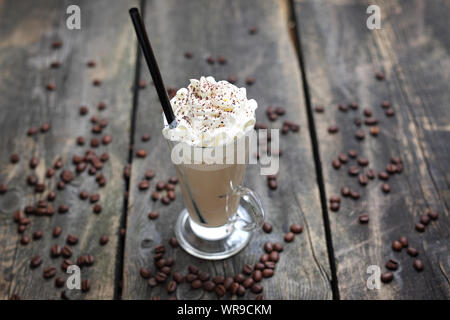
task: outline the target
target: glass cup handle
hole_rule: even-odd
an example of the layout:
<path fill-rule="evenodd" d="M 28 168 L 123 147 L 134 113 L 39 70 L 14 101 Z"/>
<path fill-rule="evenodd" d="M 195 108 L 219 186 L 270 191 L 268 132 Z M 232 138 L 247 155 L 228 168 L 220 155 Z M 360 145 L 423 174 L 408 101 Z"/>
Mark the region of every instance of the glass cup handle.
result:
<path fill-rule="evenodd" d="M 247 212 L 249 213 L 251 220 L 250 222 L 246 217 L 243 217 L 238 213 L 233 221 L 235 227 L 242 230 L 246 231 L 250 231 L 261 227 L 264 221 L 264 210 L 259 197 L 255 192 L 243 186 L 238 186 L 234 191 L 234 193 L 240 196 L 242 200 L 246 203 L 248 208 Z"/>

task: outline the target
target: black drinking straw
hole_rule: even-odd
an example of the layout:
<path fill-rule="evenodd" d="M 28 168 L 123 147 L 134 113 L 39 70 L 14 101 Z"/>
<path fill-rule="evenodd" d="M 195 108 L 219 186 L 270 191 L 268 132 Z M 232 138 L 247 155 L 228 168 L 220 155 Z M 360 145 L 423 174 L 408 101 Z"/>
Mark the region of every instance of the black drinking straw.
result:
<path fill-rule="evenodd" d="M 168 96 L 162 79 L 161 74 L 156 61 L 142 18 L 137 8 L 131 8 L 129 11 L 141 49 L 145 58 L 147 64 L 155 85 L 165 116 L 170 128 L 174 128 L 177 126 L 177 122 L 171 106 L 170 101 Z"/>

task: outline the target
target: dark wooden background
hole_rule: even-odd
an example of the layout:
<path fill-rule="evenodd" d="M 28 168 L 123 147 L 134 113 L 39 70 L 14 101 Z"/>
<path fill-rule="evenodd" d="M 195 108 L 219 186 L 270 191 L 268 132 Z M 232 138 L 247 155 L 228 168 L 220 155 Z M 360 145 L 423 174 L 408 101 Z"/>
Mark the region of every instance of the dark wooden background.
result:
<path fill-rule="evenodd" d="M 50 246 L 63 243 L 67 234 L 76 234 L 81 239 L 74 248 L 73 262 L 81 254 L 92 254 L 95 258 L 94 266 L 82 269 L 82 277 L 92 281 L 90 292 L 66 291 L 71 299 L 149 299 L 155 296 L 168 298 L 165 287 L 150 288 L 139 274 L 140 267 L 151 267 L 154 246 L 163 242 L 176 261 L 173 270 L 185 273 L 189 264 L 195 264 L 212 275 L 233 275 L 240 272 L 244 264 L 256 262 L 262 253 L 264 241 L 281 241 L 292 223 L 301 223 L 305 230 L 284 248 L 274 277 L 262 281 L 265 299 L 448 299 L 450 295 L 449 277 L 450 133 L 449 85 L 450 75 L 450 34 L 446 31 L 450 13 L 450 1 L 374 1 L 381 9 L 382 29 L 370 31 L 366 26 L 368 1 L 348 0 L 295 0 L 209 1 L 203 0 L 67 1 L 45 0 L 36 5 L 30 0 L 0 0 L 0 183 L 8 184 L 8 192 L 0 197 L 0 299 L 6 299 L 17 293 L 22 299 L 59 299 L 62 290 L 54 288 L 53 280 L 43 280 L 42 271 L 46 266 L 56 266 L 58 276 L 66 277 L 60 266 L 62 259 L 50 259 Z M 161 135 L 161 115 L 159 102 L 144 61 L 139 53 L 127 10 L 134 5 L 141 9 L 167 88 L 185 87 L 189 79 L 209 74 L 220 80 L 236 75 L 237 85 L 247 87 L 248 96 L 258 101 L 257 120 L 278 129 L 287 118 L 301 125 L 300 132 L 282 136 L 278 189 L 270 192 L 258 166 L 249 166 L 245 184 L 262 195 L 267 218 L 274 228 L 272 234 L 256 233 L 250 245 L 233 258 L 216 262 L 202 261 L 167 245 L 177 216 L 183 206 L 180 191 L 176 188 L 177 200 L 167 207 L 151 200 L 150 195 L 157 181 L 166 180 L 176 172 L 168 162 L 169 150 Z M 89 120 L 93 114 L 110 121 L 103 134 L 113 134 L 113 143 L 98 148 L 97 153 L 109 152 L 110 158 L 102 171 L 107 179 L 107 185 L 98 189 L 93 176 L 80 174 L 58 194 L 53 205 L 69 204 L 68 214 L 33 218 L 25 233 L 29 237 L 35 229 L 44 231 L 43 238 L 22 246 L 11 214 L 44 197 L 46 193 L 34 194 L 25 179 L 34 172 L 27 166 L 31 156 L 39 157 L 40 162 L 34 173 L 51 191 L 56 188 L 59 170 L 52 179 L 45 179 L 45 172 L 60 157 L 68 169 L 73 155 L 82 155 L 87 148 L 76 145 L 76 136 L 93 137 Z M 400 156 L 404 165 L 403 173 L 390 178 L 391 193 L 382 194 L 380 180 L 375 179 L 363 188 L 347 174 L 349 163 L 336 171 L 331 165 L 332 159 L 352 148 L 369 160 L 371 169 L 382 172 L 392 156 Z M 392 257 L 401 263 L 392 283 L 382 285 L 379 290 L 367 290 L 367 266 L 378 265 L 384 271 L 384 263 Z M 374 138 L 365 124 L 366 138 L 362 141 L 355 140 L 354 117 L 364 118 L 362 111 L 369 107 L 379 122 L 380 134 Z M 401 236 L 407 236 L 411 245 L 418 249 L 425 268 L 422 273 L 415 272 L 407 252 L 393 253 L 390 244 Z M 329 197 L 339 194 L 343 184 L 359 191 L 362 196 L 357 202 L 343 197 L 339 212 L 329 210 Z M 217 299 L 216 294 L 190 289 L 189 284 L 182 284 L 173 295 L 180 299 Z M 82 30 L 67 30 L 65 10 L 72 3 L 81 7 Z M 427 226 L 425 234 L 415 231 L 414 226 L 427 207 L 439 211 L 439 219 Z M 92 213 L 92 204 L 77 197 L 82 190 L 99 193 L 103 210 L 98 216 Z M 285 107 L 286 115 L 274 122 L 268 122 L 265 112 L 268 105 Z M 140 191 L 137 186 L 149 168 L 157 171 L 148 191 Z M 28 137 L 26 131 L 45 122 L 52 124 L 49 132 Z M 43 263 L 38 269 L 29 269 L 30 257 L 37 254 L 43 258 Z M 380 105 L 385 100 L 390 102 L 396 116 L 386 117 Z M 208 56 L 225 56 L 226 65 L 205 63 Z M 358 102 L 359 110 L 339 111 L 337 105 Z M 19 164 L 8 164 L 12 151 L 22 155 Z M 358 216 L 364 212 L 371 218 L 368 225 L 358 224 Z M 52 238 L 51 231 L 57 224 L 63 231 L 59 238 Z M 78 114 L 80 105 L 89 106 L 89 114 L 83 118 Z M 339 125 L 340 132 L 331 136 L 326 129 L 333 124 Z M 145 159 L 135 157 L 136 149 L 145 149 L 148 155 Z M 149 220 L 147 214 L 154 209 L 160 213 L 158 220 Z M 129 163 L 131 179 L 123 180 L 123 169 Z M 109 235 L 108 245 L 99 246 L 100 235 Z M 55 50 L 50 47 L 55 40 L 63 40 L 62 48 Z M 385 81 L 375 80 L 376 71 L 384 72 Z M 62 62 L 60 68 L 52 69 L 48 66 L 55 60 Z M 86 68 L 87 60 L 96 60 L 96 68 Z M 107 104 L 105 111 L 96 110 L 100 100 Z M 45 87 L 51 81 L 57 89 L 50 93 Z M 324 105 L 324 113 L 314 113 L 316 105 Z M 249 36 L 248 29 L 257 25 L 258 33 Z M 102 79 L 101 87 L 92 86 L 93 79 Z M 139 80 L 147 81 L 146 88 L 138 89 Z M 140 140 L 143 134 L 151 134 L 151 141 Z M 256 78 L 252 86 L 245 84 L 248 77 Z M 191 60 L 184 57 L 184 51 L 193 52 Z M 252 299 L 256 296 L 249 292 L 243 298 Z"/>

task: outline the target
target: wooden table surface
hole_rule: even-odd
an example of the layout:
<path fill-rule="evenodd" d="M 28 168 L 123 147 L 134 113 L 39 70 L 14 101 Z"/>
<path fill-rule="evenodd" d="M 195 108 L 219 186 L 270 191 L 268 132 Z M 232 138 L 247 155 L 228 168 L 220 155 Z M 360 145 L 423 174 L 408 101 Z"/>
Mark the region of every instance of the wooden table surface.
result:
<path fill-rule="evenodd" d="M 375 0 L 381 11 L 381 30 L 368 30 L 366 8 L 375 1 L 345 0 L 220 0 L 64 1 L 0 0 L 0 182 L 8 188 L 0 197 L 0 300 L 18 296 L 22 299 L 59 299 L 64 291 L 55 287 L 54 279 L 43 279 L 43 269 L 55 266 L 57 278 L 69 276 L 60 268 L 64 258 L 51 258 L 50 251 L 53 245 L 64 246 L 69 233 L 79 238 L 69 259 L 74 264 L 80 256 L 93 255 L 94 264 L 82 267 L 82 278 L 91 280 L 90 291 L 64 290 L 69 299 L 168 299 L 217 299 L 217 293 L 191 289 L 189 283 L 180 284 L 175 293 L 167 294 L 167 283 L 153 288 L 139 274 L 143 266 L 155 274 L 154 247 L 160 244 L 166 245 L 166 256 L 176 259 L 171 270 L 186 274 L 188 265 L 195 265 L 213 277 L 239 274 L 245 264 L 255 264 L 263 253 L 265 241 L 284 243 L 274 277 L 261 280 L 265 299 L 450 299 L 449 211 L 450 201 L 450 35 L 447 24 L 450 18 L 450 0 Z M 202 261 L 167 243 L 174 234 L 174 223 L 183 206 L 179 185 L 175 188 L 177 199 L 167 206 L 150 198 L 157 181 L 167 181 L 176 171 L 168 161 L 169 149 L 161 134 L 161 108 L 147 68 L 139 51 L 127 11 L 132 5 L 141 9 L 168 91 L 188 85 L 188 79 L 210 74 L 218 80 L 236 76 L 238 86 L 245 86 L 249 97 L 258 100 L 257 121 L 278 130 L 287 119 L 300 125 L 300 131 L 280 136 L 281 156 L 277 190 L 269 190 L 265 176 L 259 175 L 259 165 L 249 166 L 244 183 L 261 195 L 267 219 L 273 226 L 272 233 L 256 232 L 251 242 L 240 254 L 220 262 Z M 90 149 L 110 156 L 96 174 L 102 173 L 104 181 L 86 170 L 77 174 L 73 160 Z M 332 161 L 353 149 L 370 163 L 361 172 L 373 169 L 376 176 L 364 186 L 347 172 L 358 165 L 356 159 L 341 157 L 341 168 L 334 169 Z M 56 191 L 56 199 L 47 203 L 46 213 L 30 215 L 22 234 L 13 218 L 14 213 L 47 198 L 50 191 Z M 378 266 L 383 274 L 390 258 L 399 263 L 392 282 L 368 289 L 368 266 Z M 76 3 L 81 9 L 81 31 L 66 28 L 66 7 Z M 392 250 L 392 242 L 406 236 L 410 245 L 419 251 L 417 258 Z M 390 174 L 388 182 L 377 178 L 394 156 L 401 159 L 403 172 Z M 292 223 L 299 223 L 305 228 L 290 244 L 282 241 Z M 429 209 L 440 215 L 418 233 L 415 225 Z M 268 106 L 283 106 L 287 113 L 271 123 L 265 114 Z M 156 171 L 148 190 L 141 191 L 138 186 L 149 169 Z M 58 190 L 62 170 L 70 170 L 75 177 Z M 28 129 L 47 123 L 51 126 L 48 132 L 27 135 Z M 35 176 L 45 189 L 42 193 L 26 183 L 29 176 Z M 79 198 L 82 191 L 101 196 L 97 204 Z M 358 201 L 341 195 L 342 186 L 359 193 Z M 220 299 L 253 299 L 257 296 L 248 290 L 242 298 L 228 293 Z M 100 134 L 93 132 L 92 116 L 106 124 Z M 44 262 L 36 268 L 30 268 L 30 259 L 38 254 Z M 60 159 L 64 165 L 48 178 L 47 171 Z M 341 196 L 339 211 L 332 210 L 329 199 Z M 226 63 L 207 64 L 207 57 L 226 57 Z M 415 258 L 425 263 L 421 273 L 413 268 Z M 382 102 L 387 101 L 395 115 L 387 116 Z M 147 216 L 150 211 L 159 211 L 159 218 L 151 221 Z M 51 235 L 55 226 L 63 228 L 58 238 Z M 370 222 L 361 225 L 359 215 L 367 214 Z M 20 155 L 19 163 L 10 163 L 12 153 Z M 148 152 L 145 158 L 136 157 L 138 148 Z M 80 116 L 80 106 L 88 106 L 88 115 Z M 33 170 L 29 163 L 34 156 L 40 161 Z M 98 244 L 102 235 L 110 237 L 106 245 Z M 112 135 L 112 143 L 102 144 L 104 136 Z M 76 143 L 79 135 L 86 139 L 84 147 Z M 380 190 L 385 182 L 390 186 L 389 194 Z M 329 126 L 338 126 L 338 133 L 329 134 Z M 93 138 L 101 141 L 99 147 L 90 147 Z M 68 213 L 59 213 L 61 205 L 68 205 Z M 43 234 L 41 240 L 32 237 L 39 229 Z M 356 139 L 357 130 L 364 132 L 364 139 Z M 57 40 L 63 44 L 59 49 L 51 47 Z M 382 81 L 375 77 L 377 71 L 385 75 Z M 141 140 L 146 133 L 151 136 L 150 142 Z M 95 67 L 87 67 L 88 60 L 96 61 Z M 255 80 L 251 86 L 245 82 L 250 76 Z M 257 32 L 251 35 L 248 29 L 257 26 Z M 193 56 L 189 60 L 184 55 L 188 50 Z M 317 106 L 323 106 L 324 112 L 316 112 Z M 96 204 L 103 210 L 94 214 Z M 102 101 L 106 108 L 97 107 Z"/>

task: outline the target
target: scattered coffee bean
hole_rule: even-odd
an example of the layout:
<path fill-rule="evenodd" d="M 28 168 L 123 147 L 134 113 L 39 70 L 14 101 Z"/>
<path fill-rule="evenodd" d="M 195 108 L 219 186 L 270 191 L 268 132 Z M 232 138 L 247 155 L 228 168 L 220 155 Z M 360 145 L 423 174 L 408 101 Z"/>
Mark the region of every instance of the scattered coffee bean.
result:
<path fill-rule="evenodd" d="M 258 28 L 255 26 L 251 27 L 250 27 L 248 31 L 250 35 L 254 35 L 258 32 Z"/>
<path fill-rule="evenodd" d="M 426 226 L 427 225 L 429 224 L 431 219 L 430 218 L 428 215 L 423 215 L 420 217 L 420 221 L 419 219 L 420 223 L 421 223 Z"/>
<path fill-rule="evenodd" d="M 255 78 L 253 77 L 247 77 L 246 80 L 246 84 L 249 85 L 253 85 L 255 81 Z"/>
<path fill-rule="evenodd" d="M 408 255 L 410 255 L 412 257 L 416 257 L 419 253 L 417 249 L 410 247 L 407 250 Z"/>
<path fill-rule="evenodd" d="M 383 283 L 390 283 L 393 279 L 393 273 L 391 272 L 384 272 L 386 273 L 382 273 L 380 279 Z"/>
<path fill-rule="evenodd" d="M 368 184 L 368 179 L 366 175 L 362 174 L 361 173 L 358 177 L 358 182 L 359 180 L 360 185 L 364 186 Z"/>
<path fill-rule="evenodd" d="M 147 156 L 147 152 L 146 151 L 142 149 L 138 149 L 136 152 L 136 156 L 140 158 L 145 158 Z"/>
<path fill-rule="evenodd" d="M 32 257 L 30 262 L 30 266 L 33 270 L 34 269 L 38 267 L 42 264 L 43 260 L 42 259 L 39 255 L 35 255 L 37 256 Z"/>
<path fill-rule="evenodd" d="M 262 292 L 263 291 L 263 287 L 259 284 L 254 284 L 251 288 L 252 293 L 258 294 Z"/>
<path fill-rule="evenodd" d="M 206 60 L 208 64 L 213 65 L 215 64 L 215 59 L 211 56 L 209 56 Z"/>
<path fill-rule="evenodd" d="M 202 282 L 199 280 L 197 279 L 191 282 L 191 288 L 194 289 L 198 289 L 202 287 Z"/>
<path fill-rule="evenodd" d="M 65 245 L 66 246 L 63 246 L 61 250 L 61 254 L 66 258 L 70 258 L 72 255 L 72 250 L 69 246 Z"/>
<path fill-rule="evenodd" d="M 255 270 L 253 273 L 252 278 L 253 278 L 255 282 L 260 282 L 262 280 L 263 276 L 263 274 L 261 270 Z"/>
<path fill-rule="evenodd" d="M 265 278 L 269 278 L 273 276 L 274 272 L 274 271 L 275 270 L 271 269 L 267 268 L 269 269 L 264 269 L 262 273 L 263 273 L 263 277 Z"/>
<path fill-rule="evenodd" d="M 98 204 L 96 204 L 95 206 L 94 204 L 93 211 L 94 213 L 99 214 L 102 212 L 102 206 Z"/>
<path fill-rule="evenodd" d="M 338 132 L 339 130 L 339 128 L 337 126 L 333 125 L 328 127 L 328 131 L 330 134 L 334 134 Z"/>
<path fill-rule="evenodd" d="M 66 242 L 70 245 L 76 245 L 78 242 L 78 237 L 72 234 L 69 234 L 66 239 Z"/>
<path fill-rule="evenodd" d="M 350 190 L 348 187 L 344 186 L 341 189 L 341 195 L 345 197 L 348 197 L 349 196 L 351 191 Z"/>
<path fill-rule="evenodd" d="M 402 243 L 400 241 L 396 240 L 394 241 L 393 241 L 392 245 L 392 249 L 395 251 L 401 251 L 403 247 Z"/>
<path fill-rule="evenodd" d="M 271 253 L 273 250 L 273 246 L 271 242 L 266 242 L 264 245 L 264 251 L 267 253 Z"/>
<path fill-rule="evenodd" d="M 284 237 L 284 241 L 290 243 L 288 242 L 292 242 L 294 240 L 295 234 L 291 232 L 287 232 L 289 233 L 286 233 Z"/>
<path fill-rule="evenodd" d="M 389 117 L 391 117 L 395 115 L 395 111 L 392 109 L 388 109 L 385 111 L 385 115 Z"/>
<path fill-rule="evenodd" d="M 151 272 L 150 274 L 150 270 L 144 267 L 141 267 L 140 270 L 140 276 L 145 279 L 146 279 L 150 278 Z"/>
<path fill-rule="evenodd" d="M 55 278 L 55 287 L 60 288 L 61 288 L 65 285 L 65 281 L 62 277 L 59 277 Z"/>
<path fill-rule="evenodd" d="M 367 224 L 369 221 L 369 216 L 366 214 L 361 214 L 359 217 L 359 222 L 362 224 Z"/>
<path fill-rule="evenodd" d="M 276 242 L 274 243 L 273 244 L 273 249 L 278 252 L 282 252 L 284 249 L 283 245 L 281 243 L 277 242 Z"/>
<path fill-rule="evenodd" d="M 236 274 L 234 277 L 234 281 L 238 283 L 242 283 L 245 279 L 245 276 L 244 275 L 240 273 L 241 274 Z"/>
<path fill-rule="evenodd" d="M 102 246 L 107 244 L 109 240 L 109 237 L 105 235 L 102 235 L 100 238 L 99 242 Z"/>
<path fill-rule="evenodd" d="M 413 267 L 419 272 L 423 271 L 424 267 L 424 263 L 419 259 L 415 259 L 413 263 Z"/>
<path fill-rule="evenodd" d="M 399 242 L 402 244 L 403 248 L 407 248 L 409 244 L 408 241 L 408 240 L 405 236 L 401 236 L 399 239 Z"/>
<path fill-rule="evenodd" d="M 52 267 L 49 267 L 45 268 L 43 272 L 43 276 L 45 279 L 49 279 L 55 276 L 56 272 L 56 268 Z"/>
<path fill-rule="evenodd" d="M 51 257 L 56 258 L 60 256 L 62 252 L 62 250 L 60 246 L 58 245 L 53 245 L 51 248 L 50 253 Z"/>
<path fill-rule="evenodd" d="M 383 81 L 385 77 L 383 73 L 381 71 L 377 71 L 375 74 L 376 79 L 379 81 Z"/>
<path fill-rule="evenodd" d="M 391 189 L 389 185 L 390 184 L 383 183 L 385 184 L 382 184 L 381 188 L 384 193 L 389 193 Z"/>
<path fill-rule="evenodd" d="M 38 230 L 34 232 L 33 235 L 33 239 L 35 240 L 39 240 L 41 239 L 43 234 L 42 231 Z"/>
<path fill-rule="evenodd" d="M 419 232 L 424 232 L 425 230 L 425 225 L 422 224 L 422 223 L 418 223 L 415 225 L 415 229 Z"/>
<path fill-rule="evenodd" d="M 90 290 L 91 284 L 90 280 L 86 279 L 84 279 L 83 281 L 82 279 L 81 288 L 82 292 L 86 293 L 87 292 Z"/>
<path fill-rule="evenodd" d="M 10 162 L 13 164 L 18 163 L 20 159 L 20 156 L 16 153 L 12 153 L 10 156 Z"/>
<path fill-rule="evenodd" d="M 387 269 L 394 271 L 398 269 L 398 262 L 392 259 L 391 259 L 385 264 L 387 265 L 385 265 Z"/>
<path fill-rule="evenodd" d="M 316 113 L 323 113 L 324 111 L 324 107 L 320 105 L 316 106 L 315 109 Z"/>
<path fill-rule="evenodd" d="M 249 275 L 251 275 L 253 271 L 253 266 L 249 264 L 245 264 L 247 265 L 244 265 L 243 269 L 243 273 Z M 270 244 L 270 246 L 272 245 L 268 242 L 265 244 Z"/>
<path fill-rule="evenodd" d="M 22 245 L 26 245 L 30 242 L 30 238 L 24 235 L 23 237 L 22 235 L 20 242 Z"/>
<path fill-rule="evenodd" d="M 54 91 L 56 89 L 56 85 L 53 83 L 48 83 L 46 86 L 47 91 Z"/>
<path fill-rule="evenodd" d="M 362 129 L 360 129 L 356 131 L 355 135 L 356 139 L 361 140 L 363 140 L 365 137 L 365 131 Z"/>
<path fill-rule="evenodd" d="M 341 167 L 341 163 L 339 159 L 335 159 L 332 161 L 332 165 L 334 169 L 339 169 Z"/>
<path fill-rule="evenodd" d="M 426 213 L 430 218 L 432 220 L 437 220 L 439 215 L 438 216 L 438 212 L 434 210 L 430 209 L 429 208 L 426 212 Z"/>

